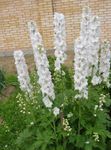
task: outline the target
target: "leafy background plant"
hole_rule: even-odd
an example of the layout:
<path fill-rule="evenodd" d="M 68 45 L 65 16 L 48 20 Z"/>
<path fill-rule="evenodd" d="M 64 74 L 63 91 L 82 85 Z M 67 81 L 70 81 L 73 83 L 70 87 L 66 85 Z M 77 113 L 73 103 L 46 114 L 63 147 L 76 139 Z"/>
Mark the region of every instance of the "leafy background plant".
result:
<path fill-rule="evenodd" d="M 76 149 L 77 150 L 106 150 L 104 149 L 110 150 L 110 144 L 111 146 L 110 140 L 111 136 L 110 133 L 111 123 L 109 114 L 109 110 L 111 102 L 110 97 L 108 93 L 108 90 L 104 84 L 97 86 L 93 86 L 89 84 L 89 100 L 75 100 L 74 95 L 75 97 L 76 91 L 74 91 L 72 83 L 73 79 L 73 71 L 68 69 L 65 65 L 62 68 L 61 73 L 55 72 L 53 68 L 54 68 L 54 58 L 49 56 L 50 68 L 55 86 L 56 95 L 56 99 L 54 102 L 54 106 L 60 107 L 61 111 L 60 115 L 56 117 L 52 113 L 52 112 L 45 108 L 42 102 L 42 97 L 39 85 L 38 86 L 36 72 L 31 73 L 31 80 L 33 84 L 34 88 L 34 93 L 33 98 L 29 99 L 29 97 L 20 91 L 17 80 L 15 76 L 10 76 L 6 78 L 6 84 L 15 85 L 16 89 L 10 97 L 4 101 L 0 103 L 0 113 L 1 117 L 0 130 L 0 140 L 1 138 L 0 147 L 1 150 L 39 150 L 68 150 L 68 149 L 72 150 Z M 95 105 L 98 105 L 100 96 L 101 93 L 107 96 L 105 98 L 106 101 L 103 107 L 103 111 L 97 110 L 96 115 L 94 117 L 95 111 Z M 95 141 L 93 136 L 94 132 L 98 133 L 99 137 L 99 142 Z M 63 119 L 68 121 L 68 124 L 64 125 L 63 123 Z M 69 130 L 64 130 L 66 125 L 68 126 L 69 123 Z"/>
<path fill-rule="evenodd" d="M 4 88 L 5 84 L 5 80 L 4 73 L 1 69 L 0 72 L 0 92 L 1 94 L 1 90 Z"/>

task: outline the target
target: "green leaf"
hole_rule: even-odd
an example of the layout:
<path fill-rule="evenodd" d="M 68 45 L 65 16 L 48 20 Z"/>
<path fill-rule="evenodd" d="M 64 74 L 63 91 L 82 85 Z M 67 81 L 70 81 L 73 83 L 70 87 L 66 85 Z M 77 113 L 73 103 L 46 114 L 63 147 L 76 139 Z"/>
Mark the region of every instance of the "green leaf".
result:
<path fill-rule="evenodd" d="M 31 137 L 32 133 L 31 130 L 30 132 L 28 128 L 27 128 L 23 130 L 24 131 L 20 133 L 19 136 L 16 141 L 16 143 L 19 147 L 22 143 L 24 143 L 25 140 L 27 140 L 27 138 Z"/>

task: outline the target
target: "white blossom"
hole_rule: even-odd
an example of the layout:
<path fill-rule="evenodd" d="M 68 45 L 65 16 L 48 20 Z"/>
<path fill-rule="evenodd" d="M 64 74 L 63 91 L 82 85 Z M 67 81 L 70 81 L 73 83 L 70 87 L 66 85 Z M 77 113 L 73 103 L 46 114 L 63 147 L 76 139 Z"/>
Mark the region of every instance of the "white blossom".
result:
<path fill-rule="evenodd" d="M 53 103 L 52 102 L 49 98 L 48 96 L 44 96 L 43 98 L 43 102 L 47 108 L 51 108 Z"/>
<path fill-rule="evenodd" d="M 34 122 L 31 122 L 30 125 L 34 125 Z"/>
<path fill-rule="evenodd" d="M 59 115 L 60 111 L 61 110 L 57 107 L 54 107 L 53 112 L 53 113 L 55 116 Z"/>
<path fill-rule="evenodd" d="M 64 131 L 69 132 L 73 131 L 72 130 L 71 126 L 70 125 L 68 119 L 63 118 L 63 123 Z"/>
<path fill-rule="evenodd" d="M 74 47 L 74 56 L 75 54 L 74 61 L 74 72 L 75 70 L 74 79 L 74 85 L 76 90 L 78 90 L 79 94 L 75 96 L 77 97 L 74 98 L 82 98 L 82 97 L 87 99 L 88 97 L 88 78 L 87 80 L 88 74 L 88 54 L 89 54 L 88 52 L 89 48 L 88 44 L 89 36 L 89 32 L 90 18 L 91 12 L 89 8 L 87 7 L 84 9 L 83 10 L 81 25 L 81 29 L 80 36 L 78 39 L 76 39 Z"/>
<path fill-rule="evenodd" d="M 93 16 L 91 19 L 91 23 L 90 27 L 91 31 L 90 29 L 90 36 L 89 34 L 90 38 L 90 53 L 89 57 L 90 56 L 88 60 L 89 62 L 89 69 L 91 74 L 92 72 L 92 84 L 94 85 L 96 84 L 94 83 L 99 84 L 101 83 L 100 78 L 97 74 L 98 74 L 99 68 L 98 69 L 99 57 L 99 52 L 100 44 L 99 40 L 100 36 L 100 22 L 98 17 L 97 16 Z M 97 79 L 98 77 L 98 81 L 97 83 Z"/>
<path fill-rule="evenodd" d="M 73 115 L 72 111 L 71 113 L 70 111 L 67 116 L 67 118 L 71 118 Z"/>
<path fill-rule="evenodd" d="M 82 38 L 78 39 L 75 41 L 74 54 L 75 52 L 74 67 L 75 72 L 74 77 L 74 83 L 75 89 L 79 91 L 79 94 L 75 96 L 77 97 L 75 98 L 82 98 L 82 97 L 87 99 L 88 97 L 88 91 L 87 84 L 88 86 L 87 76 L 87 72 L 88 70 L 87 65 L 87 61 L 86 52 L 84 46 L 84 40 L 83 42 Z"/>
<path fill-rule="evenodd" d="M 96 142 L 99 142 L 99 136 L 97 132 L 93 132 L 93 137 Z"/>
<path fill-rule="evenodd" d="M 32 44 L 34 55 L 35 62 L 37 71 L 39 78 L 38 83 L 40 84 L 42 93 L 43 95 L 43 101 L 46 107 L 52 107 L 52 103 L 51 101 L 55 99 L 54 86 L 52 82 L 51 73 L 49 70 L 49 64 L 46 54 L 46 50 L 44 48 L 42 38 L 36 27 L 36 23 L 34 22 L 29 22 L 28 25 L 30 33 L 30 36 Z"/>
<path fill-rule="evenodd" d="M 86 141 L 85 144 L 90 144 L 90 141 Z"/>
<path fill-rule="evenodd" d="M 75 41 L 74 50 L 75 55 L 74 62 L 74 67 L 75 73 L 74 75 L 75 89 L 78 90 L 79 94 L 75 96 L 77 97 L 75 98 L 82 98 L 82 97 L 87 99 L 88 97 L 88 77 L 92 75 L 92 81 L 93 85 L 95 85 L 101 83 L 101 81 L 100 77 L 97 76 L 98 70 L 98 59 L 99 45 L 100 27 L 100 22 L 97 16 L 93 16 L 89 7 L 85 7 L 83 10 L 81 25 L 80 37 Z"/>
<path fill-rule="evenodd" d="M 65 19 L 63 14 L 59 13 L 55 13 L 54 16 L 54 34 L 55 32 L 54 37 L 54 45 L 56 61 L 55 62 L 55 70 L 60 70 L 61 68 L 61 64 L 63 64 L 67 57 L 66 52 L 65 54 L 66 50 L 66 38 L 65 23 Z"/>
<path fill-rule="evenodd" d="M 95 85 L 100 84 L 102 80 L 101 79 L 100 77 L 95 75 L 94 77 L 93 75 L 92 81 L 91 81 L 93 85 Z"/>
<path fill-rule="evenodd" d="M 107 86 L 110 86 L 109 81 L 110 68 L 111 54 L 110 47 L 110 43 L 108 41 L 104 41 L 101 46 L 100 61 L 99 73 L 101 74 L 102 78 L 103 81 L 106 82 Z"/>
<path fill-rule="evenodd" d="M 27 66 L 25 60 L 23 52 L 20 50 L 16 51 L 14 51 L 14 55 L 15 63 L 18 75 L 18 78 L 20 85 L 21 90 L 30 94 L 32 91 L 32 86 L 30 82 L 30 79 Z"/>
<path fill-rule="evenodd" d="M 80 36 L 84 38 L 83 39 L 85 42 L 84 48 L 86 49 L 87 55 L 86 54 L 87 59 L 88 71 L 88 76 L 92 76 L 92 83 L 97 84 L 101 83 L 100 82 L 99 78 L 97 83 L 98 63 L 98 58 L 99 50 L 100 42 L 99 44 L 100 30 L 100 22 L 98 16 L 93 16 L 91 12 L 91 9 L 89 7 L 85 7 L 83 10 L 81 26 L 81 31 Z M 97 81 L 94 81 L 95 80 Z"/>

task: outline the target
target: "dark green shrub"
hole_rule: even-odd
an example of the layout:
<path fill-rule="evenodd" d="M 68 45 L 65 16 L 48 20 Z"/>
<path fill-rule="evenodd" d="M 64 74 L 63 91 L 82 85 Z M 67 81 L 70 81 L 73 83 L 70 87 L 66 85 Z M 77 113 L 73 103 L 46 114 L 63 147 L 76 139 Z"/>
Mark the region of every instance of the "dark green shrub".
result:
<path fill-rule="evenodd" d="M 1 90 L 4 88 L 5 84 L 5 79 L 3 71 L 0 70 L 0 92 L 1 94 Z"/>

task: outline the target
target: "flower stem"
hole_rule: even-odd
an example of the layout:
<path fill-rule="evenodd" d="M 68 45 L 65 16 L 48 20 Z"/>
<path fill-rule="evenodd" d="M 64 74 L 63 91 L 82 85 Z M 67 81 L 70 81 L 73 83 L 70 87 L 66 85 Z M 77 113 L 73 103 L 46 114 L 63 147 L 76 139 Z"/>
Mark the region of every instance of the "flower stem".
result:
<path fill-rule="evenodd" d="M 80 135 L 81 125 L 80 123 L 81 113 L 80 101 L 79 99 L 78 106 L 78 114 L 79 112 L 78 121 L 78 128 L 77 135 L 79 136 Z M 77 149 L 79 150 L 79 148 Z"/>
<path fill-rule="evenodd" d="M 55 121 L 53 121 L 53 128 L 56 141 L 55 150 L 56 150 L 58 146 L 58 142 L 56 130 Z"/>

